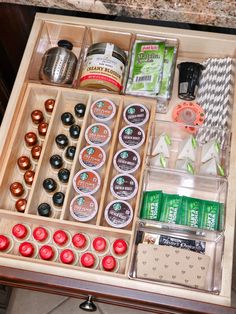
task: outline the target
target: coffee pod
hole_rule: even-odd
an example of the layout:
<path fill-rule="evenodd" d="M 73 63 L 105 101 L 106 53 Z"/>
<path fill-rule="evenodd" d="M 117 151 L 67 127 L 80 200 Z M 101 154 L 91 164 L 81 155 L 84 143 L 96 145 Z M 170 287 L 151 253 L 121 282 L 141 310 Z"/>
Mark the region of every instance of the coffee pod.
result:
<path fill-rule="evenodd" d="M 9 253 L 13 247 L 13 243 L 12 239 L 8 236 L 2 235 L 1 233 L 0 238 L 0 252 L 7 253 Z"/>
<path fill-rule="evenodd" d="M 78 139 L 80 135 L 81 127 L 78 125 L 74 124 L 70 126 L 69 132 L 70 136 L 73 140 L 77 140 Z"/>
<path fill-rule="evenodd" d="M 49 230 L 44 227 L 36 227 L 33 231 L 33 238 L 37 241 L 41 243 L 45 243 L 49 241 L 50 239 L 50 234 Z"/>
<path fill-rule="evenodd" d="M 25 191 L 23 185 L 19 182 L 15 182 L 11 184 L 10 187 L 10 191 L 13 197 L 21 197 L 24 193 Z"/>
<path fill-rule="evenodd" d="M 50 245 L 43 245 L 39 250 L 39 255 L 41 259 L 49 261 L 55 261 L 57 258 L 58 254 L 57 250 L 54 246 Z"/>
<path fill-rule="evenodd" d="M 39 160 L 41 154 L 42 148 L 42 146 L 37 144 L 38 145 L 34 145 L 31 150 L 31 154 L 32 158 L 36 161 Z"/>
<path fill-rule="evenodd" d="M 60 169 L 63 165 L 63 160 L 61 156 L 57 154 L 51 156 L 49 161 L 52 168 L 55 169 Z"/>
<path fill-rule="evenodd" d="M 75 105 L 74 110 L 75 114 L 77 118 L 81 118 L 84 117 L 86 109 L 86 107 L 83 103 L 79 103 Z"/>
<path fill-rule="evenodd" d="M 24 180 L 27 186 L 31 187 L 32 186 L 35 174 L 36 173 L 32 170 L 27 170 L 24 175 Z"/>
<path fill-rule="evenodd" d="M 111 132 L 110 128 L 106 125 L 101 123 L 96 123 L 91 125 L 86 129 L 85 134 L 85 138 L 87 142 L 91 145 L 96 145 L 101 147 L 106 145 L 107 144 L 108 144 L 111 139 Z"/>
<path fill-rule="evenodd" d="M 20 156 L 17 160 L 17 164 L 20 170 L 25 171 L 30 169 L 31 167 L 31 162 L 29 157 L 25 156 Z"/>
<path fill-rule="evenodd" d="M 23 198 L 18 199 L 15 203 L 15 209 L 19 212 L 24 213 L 26 208 L 27 202 L 27 200 Z"/>
<path fill-rule="evenodd" d="M 70 242 L 70 236 L 66 231 L 62 230 L 58 230 L 54 232 L 53 237 L 53 241 L 54 241 L 56 245 L 61 246 L 67 246 Z"/>
<path fill-rule="evenodd" d="M 144 144 L 145 140 L 145 134 L 143 130 L 139 127 L 134 125 L 129 125 L 124 127 L 120 130 L 119 137 L 119 141 L 122 146 L 126 148 L 137 149 L 139 148 Z"/>
<path fill-rule="evenodd" d="M 44 122 L 41 122 L 38 126 L 38 132 L 41 137 L 45 137 L 48 129 L 48 123 L 47 123 L 43 121 Z"/>
<path fill-rule="evenodd" d="M 147 108 L 144 105 L 135 103 L 136 104 L 131 104 L 124 109 L 123 115 L 124 121 L 128 124 L 134 124 L 138 126 L 141 126 L 145 124 L 149 119 L 149 112 Z"/>
<path fill-rule="evenodd" d="M 74 176 L 73 181 L 73 186 L 76 192 L 79 193 L 91 195 L 96 193 L 99 189 L 101 184 L 101 179 L 98 173 L 92 170 L 83 169 L 80 171 Z"/>
<path fill-rule="evenodd" d="M 58 174 L 58 178 L 60 181 L 61 182 L 65 184 L 68 183 L 69 178 L 70 174 L 70 170 L 66 169 L 67 168 L 63 168 L 59 170 Z"/>
<path fill-rule="evenodd" d="M 107 253 L 109 249 L 109 245 L 110 247 L 108 240 L 103 237 L 97 237 L 93 239 L 92 244 L 92 249 L 99 255 L 103 255 Z"/>
<path fill-rule="evenodd" d="M 109 272 L 117 272 L 119 268 L 119 264 L 117 260 L 112 256 L 110 255 L 106 255 L 108 256 L 103 257 L 101 263 L 101 269 Z"/>
<path fill-rule="evenodd" d="M 111 248 L 112 246 L 112 253 L 115 257 L 119 258 L 123 258 L 127 256 L 128 250 L 128 245 L 126 241 L 122 239 L 117 239 L 112 243 Z"/>
<path fill-rule="evenodd" d="M 37 144 L 38 141 L 37 136 L 34 132 L 29 132 L 27 133 L 26 133 L 24 138 L 25 140 L 26 145 L 27 147 L 31 147 Z"/>
<path fill-rule="evenodd" d="M 70 206 L 70 213 L 73 218 L 78 221 L 85 222 L 92 220 L 97 214 L 98 208 L 98 204 L 95 198 L 89 195 L 85 195 L 79 194 L 72 199 Z"/>
<path fill-rule="evenodd" d="M 63 205 L 65 196 L 64 193 L 60 192 L 55 192 L 57 193 L 54 193 L 52 198 L 53 202 L 53 204 L 57 207 L 62 207 Z"/>
<path fill-rule="evenodd" d="M 54 192 L 57 188 L 57 185 L 56 181 L 52 178 L 48 178 L 44 180 L 43 183 L 43 188 L 44 188 L 46 192 L 50 193 Z"/>
<path fill-rule="evenodd" d="M 61 120 L 64 126 L 70 126 L 74 124 L 75 120 L 73 116 L 70 112 L 64 112 L 61 116 Z"/>
<path fill-rule="evenodd" d="M 31 112 L 31 118 L 33 123 L 38 125 L 39 124 L 44 120 L 44 116 L 41 110 L 35 110 Z"/>
<path fill-rule="evenodd" d="M 83 167 L 88 169 L 95 170 L 101 168 L 104 164 L 106 160 L 106 154 L 102 148 L 101 147 L 93 146 L 85 146 L 81 151 L 79 155 L 79 159 L 80 163 Z"/>
<path fill-rule="evenodd" d="M 65 151 L 64 156 L 67 161 L 72 162 L 74 158 L 76 150 L 76 146 L 68 146 Z"/>
<path fill-rule="evenodd" d="M 52 212 L 51 210 L 51 206 L 47 203 L 42 203 L 38 206 L 37 210 L 39 215 L 45 217 L 50 217 Z"/>
<path fill-rule="evenodd" d="M 73 250 L 69 249 L 65 249 L 61 251 L 60 256 L 60 261 L 65 264 L 76 264 L 78 257 L 77 259 L 77 255 Z"/>
<path fill-rule="evenodd" d="M 51 114 L 54 108 L 55 104 L 55 100 L 53 99 L 47 99 L 44 103 L 44 105 L 45 109 L 48 114 Z"/>
<path fill-rule="evenodd" d="M 19 247 L 19 251 L 20 255 L 22 255 L 24 257 L 35 257 L 37 254 L 37 249 L 35 245 L 29 242 L 22 242 Z"/>
<path fill-rule="evenodd" d="M 63 149 L 67 147 L 69 143 L 68 137 L 64 134 L 60 134 L 56 136 L 55 141 L 59 149 Z"/>
<path fill-rule="evenodd" d="M 131 222 L 133 218 L 133 210 L 130 204 L 124 201 L 123 201 L 116 200 L 111 202 L 106 206 L 105 210 L 105 214 L 104 214 L 106 222 L 111 226 L 115 228 L 123 228 L 128 226 Z"/>
<path fill-rule="evenodd" d="M 113 159 L 113 164 L 115 168 L 118 172 L 130 174 L 131 173 L 133 173 L 138 170 L 141 164 L 141 161 L 140 156 L 136 151 L 131 149 L 126 148 L 118 151 L 115 155 Z"/>
<path fill-rule="evenodd" d="M 134 176 L 127 174 L 119 174 L 113 178 L 110 184 L 110 190 L 114 197 L 123 200 L 129 200 L 131 199 L 137 194 L 138 190 L 138 183 Z"/>
<path fill-rule="evenodd" d="M 112 120 L 116 113 L 116 108 L 115 104 L 111 101 L 107 99 L 99 99 L 92 103 L 91 107 L 90 108 L 90 112 L 93 118 L 97 121 L 102 122 L 106 122 Z"/>
<path fill-rule="evenodd" d="M 19 224 L 14 225 L 12 229 L 12 234 L 15 238 L 16 239 L 20 241 L 23 240 L 27 240 L 25 239 L 29 238 L 30 234 L 30 230 L 28 226 L 24 225 L 19 223 Z"/>
<path fill-rule="evenodd" d="M 99 261 L 97 256 L 94 254 L 90 252 L 87 252 L 83 254 L 82 255 L 80 259 L 80 262 L 81 266 L 88 268 L 91 268 L 96 269 L 98 265 Z"/>
<path fill-rule="evenodd" d="M 72 239 L 72 243 L 75 248 L 81 251 L 84 251 L 88 249 L 86 248 L 88 248 L 90 244 L 90 240 L 88 236 L 83 233 L 77 233 L 73 235 Z"/>

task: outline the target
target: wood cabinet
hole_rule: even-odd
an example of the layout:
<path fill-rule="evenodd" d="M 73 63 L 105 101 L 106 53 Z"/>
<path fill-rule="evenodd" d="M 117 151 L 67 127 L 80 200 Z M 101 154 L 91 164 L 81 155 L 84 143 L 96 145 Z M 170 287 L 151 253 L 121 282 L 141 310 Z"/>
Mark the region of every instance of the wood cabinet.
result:
<path fill-rule="evenodd" d="M 144 131 L 148 140 L 153 120 L 156 119 L 171 121 L 171 110 L 177 102 L 177 70 L 174 85 L 174 92 L 168 113 L 155 115 L 156 101 L 152 99 L 81 89 L 77 86 L 69 87 L 42 84 L 39 78 L 39 70 L 43 53 L 60 39 L 65 38 L 73 42 L 79 63 L 83 62 L 84 43 L 88 44 L 105 41 L 116 41 L 125 50 L 130 52 L 130 47 L 136 35 L 145 38 L 159 37 L 179 41 L 178 60 L 192 60 L 201 62 L 209 57 L 223 57 L 228 56 L 234 58 L 236 45 L 234 36 L 173 29 L 161 27 L 52 15 L 38 14 L 35 19 L 1 128 L 0 151 L 1 170 L 0 174 L 1 192 L 1 217 L 0 222 L 1 232 L 10 236 L 12 227 L 17 223 L 25 223 L 30 234 L 28 239 L 32 240 L 32 230 L 38 226 L 45 226 L 51 234 L 57 229 L 62 229 L 69 233 L 69 237 L 79 229 L 90 237 L 101 235 L 107 238 L 112 243 L 117 238 L 123 238 L 129 245 L 128 254 L 125 259 L 119 261 L 119 270 L 115 273 L 107 273 L 100 269 L 85 269 L 77 265 L 67 265 L 54 261 L 42 261 L 37 254 L 38 246 L 34 243 L 36 252 L 32 259 L 23 257 L 17 253 L 20 242 L 12 238 L 13 248 L 7 253 L 0 253 L 0 282 L 17 287 L 27 287 L 31 289 L 67 295 L 75 297 L 79 294 L 94 296 L 98 301 L 129 306 L 134 308 L 145 309 L 158 313 L 235 313 L 234 309 L 230 308 L 233 253 L 235 209 L 236 196 L 234 192 L 235 181 L 236 135 L 236 118 L 235 107 L 232 113 L 231 147 L 225 219 L 221 290 L 219 294 L 174 285 L 132 280 L 128 278 L 129 266 L 135 233 L 135 224 L 138 218 L 139 203 L 142 191 L 142 183 L 148 144 L 147 140 L 140 153 L 142 157 L 142 165 L 137 175 L 140 184 L 137 196 L 133 202 L 134 216 L 133 222 L 124 229 L 112 229 L 104 219 L 104 208 L 108 201 L 112 199 L 109 193 L 109 184 L 113 171 L 112 158 L 119 146 L 118 133 L 123 126 L 122 111 L 124 107 L 133 102 L 142 102 L 150 111 L 150 119 Z M 60 117 L 63 111 L 73 110 L 73 106 L 78 102 L 86 103 L 88 109 L 83 119 L 79 121 L 81 128 L 81 138 L 75 143 L 77 150 L 74 163 L 68 162 L 71 173 L 75 174 L 80 169 L 78 160 L 79 152 L 85 145 L 84 132 L 93 121 L 89 115 L 89 109 L 94 101 L 108 97 L 116 104 L 117 114 L 112 127 L 112 137 L 107 158 L 105 172 L 101 173 L 102 179 L 102 188 L 98 197 L 99 201 L 98 215 L 88 223 L 76 222 L 69 214 L 70 202 L 75 193 L 72 187 L 72 175 L 67 186 L 61 186 L 66 197 L 62 209 L 54 208 L 51 218 L 39 216 L 36 209 L 40 202 L 49 201 L 42 188 L 42 183 L 46 175 L 51 172 L 48 160 L 54 152 L 54 138 L 58 132 L 68 132 L 61 124 Z M 18 156 L 31 153 L 24 143 L 25 132 L 37 131 L 30 117 L 32 110 L 42 109 L 49 125 L 48 133 L 44 139 L 39 136 L 39 144 L 43 146 L 40 159 L 34 163 L 35 179 L 32 187 L 25 187 L 25 195 L 27 202 L 25 213 L 20 213 L 15 210 L 15 199 L 10 195 L 9 187 L 12 182 L 22 180 L 22 174 L 16 166 Z M 55 99 L 55 109 L 51 115 L 44 110 L 44 102 L 49 98 Z M 56 173 L 50 173 L 54 178 Z M 79 68 L 76 75 L 80 73 Z"/>

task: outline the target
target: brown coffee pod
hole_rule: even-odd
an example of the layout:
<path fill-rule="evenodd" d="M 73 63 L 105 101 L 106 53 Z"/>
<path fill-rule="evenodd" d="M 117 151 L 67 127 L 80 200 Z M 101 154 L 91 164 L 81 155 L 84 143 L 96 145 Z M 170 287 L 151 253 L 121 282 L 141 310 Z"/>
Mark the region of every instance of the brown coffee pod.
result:
<path fill-rule="evenodd" d="M 31 161 L 30 161 L 29 157 L 25 156 L 20 156 L 17 161 L 17 163 L 20 169 L 22 170 L 26 170 L 30 169 L 31 165 Z"/>
<path fill-rule="evenodd" d="M 11 184 L 10 187 L 11 194 L 15 197 L 19 197 L 23 195 L 24 194 L 24 190 L 23 185 L 19 182 L 15 182 Z"/>
<path fill-rule="evenodd" d="M 34 110 L 33 112 L 32 110 L 31 117 L 31 118 L 34 124 L 38 124 L 42 122 L 44 120 L 44 116 L 41 110 Z"/>
<path fill-rule="evenodd" d="M 24 179 L 26 184 L 30 186 L 32 185 L 34 178 L 35 172 L 31 170 L 27 170 L 24 175 Z"/>
<path fill-rule="evenodd" d="M 15 204 L 15 209 L 19 212 L 25 213 L 24 212 L 26 207 L 27 201 L 26 199 L 20 198 L 22 199 L 18 199 Z"/>
<path fill-rule="evenodd" d="M 36 143 L 37 145 L 38 138 L 37 140 L 37 135 L 33 132 L 29 132 L 25 134 L 25 141 L 26 145 L 30 147 L 35 145 Z"/>
<path fill-rule="evenodd" d="M 38 160 L 40 157 L 41 152 L 42 148 L 42 146 L 38 145 L 34 145 L 36 146 L 33 146 L 31 150 L 31 154 L 33 159 Z"/>
<path fill-rule="evenodd" d="M 53 110 L 55 104 L 55 100 L 53 99 L 47 99 L 44 104 L 45 108 L 45 110 L 49 113 L 51 113 Z"/>
<path fill-rule="evenodd" d="M 43 121 L 44 122 L 41 122 L 38 126 L 38 131 L 39 135 L 44 137 L 46 135 L 48 127 L 48 123 L 47 123 Z"/>

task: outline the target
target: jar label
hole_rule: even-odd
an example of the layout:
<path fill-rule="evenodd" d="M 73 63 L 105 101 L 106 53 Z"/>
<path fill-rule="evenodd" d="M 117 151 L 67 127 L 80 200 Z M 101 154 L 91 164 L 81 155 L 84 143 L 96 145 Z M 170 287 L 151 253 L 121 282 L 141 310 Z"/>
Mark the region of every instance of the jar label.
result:
<path fill-rule="evenodd" d="M 102 124 L 94 124 L 88 128 L 85 135 L 86 136 L 86 140 L 91 144 L 102 146 L 109 142 L 110 138 L 111 138 L 111 134 L 110 130 L 106 125 Z"/>
<path fill-rule="evenodd" d="M 112 56 L 107 56 L 104 54 L 92 54 L 94 55 L 87 56 L 84 65 L 82 73 L 80 80 L 81 84 L 83 81 L 83 86 L 86 86 L 86 83 L 95 85 L 98 84 L 102 84 L 106 88 L 111 89 L 115 91 L 120 91 L 122 88 L 122 83 L 124 68 L 124 64 L 119 60 L 111 55 Z"/>
<path fill-rule="evenodd" d="M 82 166 L 94 169 L 98 169 L 99 168 L 104 164 L 105 160 L 105 153 L 101 148 L 93 146 L 87 146 L 81 151 L 80 156 L 80 161 L 82 165 Z"/>

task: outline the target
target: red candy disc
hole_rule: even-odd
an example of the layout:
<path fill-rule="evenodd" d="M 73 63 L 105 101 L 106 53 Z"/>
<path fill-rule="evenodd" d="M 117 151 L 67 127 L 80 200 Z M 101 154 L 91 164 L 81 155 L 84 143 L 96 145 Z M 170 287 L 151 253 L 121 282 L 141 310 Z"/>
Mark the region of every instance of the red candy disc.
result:
<path fill-rule="evenodd" d="M 82 266 L 90 268 L 94 266 L 95 260 L 95 258 L 93 254 L 91 253 L 84 253 L 81 257 L 81 262 Z"/>
<path fill-rule="evenodd" d="M 127 243 L 122 239 L 117 239 L 113 244 L 113 249 L 115 253 L 115 254 L 120 255 L 122 255 L 126 253 L 127 249 Z"/>
<path fill-rule="evenodd" d="M 116 261 L 114 257 L 112 256 L 105 256 L 102 260 L 102 265 L 104 269 L 104 270 L 109 271 L 113 271 L 115 269 L 116 265 Z"/>
<path fill-rule="evenodd" d="M 10 244 L 10 243 L 9 239 L 5 236 L 4 235 L 0 235 L 0 251 L 4 251 L 7 250 Z"/>
<path fill-rule="evenodd" d="M 205 118 L 205 114 L 202 108 L 197 103 L 191 102 L 182 102 L 175 107 L 172 113 L 172 117 L 175 122 L 183 123 L 188 125 L 184 127 L 186 128 L 188 132 L 193 133 L 197 132 L 195 128 L 190 126 L 201 126 L 204 122 Z"/>
<path fill-rule="evenodd" d="M 46 240 L 48 236 L 48 232 L 45 228 L 41 227 L 36 227 L 38 228 L 35 228 L 33 232 L 33 236 L 35 240 L 41 242 Z"/>
<path fill-rule="evenodd" d="M 59 245 L 63 245 L 68 241 L 68 237 L 65 231 L 61 230 L 59 230 L 55 232 L 53 236 L 53 239 L 55 243 Z"/>
<path fill-rule="evenodd" d="M 62 263 L 68 264 L 72 264 L 74 262 L 75 258 L 75 256 L 72 250 L 68 249 L 63 250 L 60 254 L 60 259 Z"/>
<path fill-rule="evenodd" d="M 16 224 L 12 229 L 12 233 L 16 238 L 21 239 L 25 238 L 28 232 L 27 228 L 22 224 Z"/>
<path fill-rule="evenodd" d="M 93 246 L 94 250 L 98 252 L 102 252 L 106 250 L 107 244 L 106 239 L 105 239 L 102 237 L 98 237 L 94 239 L 93 242 Z"/>
<path fill-rule="evenodd" d="M 42 259 L 47 260 L 51 260 L 54 256 L 54 251 L 52 247 L 48 245 L 45 245 L 41 247 L 39 251 L 39 254 Z"/>
<path fill-rule="evenodd" d="M 20 244 L 19 249 L 20 254 L 25 257 L 32 257 L 34 253 L 34 247 L 31 243 L 27 242 L 24 242 Z"/>
<path fill-rule="evenodd" d="M 81 249 L 85 247 L 86 245 L 87 240 L 85 236 L 82 234 L 80 233 L 78 233 L 74 235 L 72 239 L 72 242 L 75 247 Z"/>

